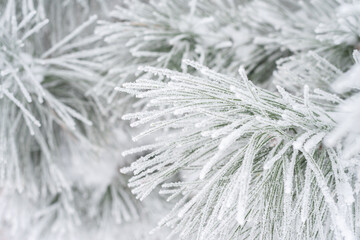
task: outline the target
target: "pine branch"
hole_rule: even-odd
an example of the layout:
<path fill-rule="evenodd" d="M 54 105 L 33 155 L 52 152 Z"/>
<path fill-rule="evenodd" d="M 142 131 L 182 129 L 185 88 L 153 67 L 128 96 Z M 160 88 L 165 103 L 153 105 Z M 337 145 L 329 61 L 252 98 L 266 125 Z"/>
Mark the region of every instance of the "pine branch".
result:
<path fill-rule="evenodd" d="M 174 233 L 179 232 L 182 238 L 214 239 L 238 236 L 242 238 L 257 239 L 270 233 L 272 237 L 316 238 L 319 234 L 326 236 L 341 236 L 347 239 L 355 239 L 354 233 L 345 223 L 351 220 L 351 207 L 353 203 L 351 182 L 346 170 L 340 164 L 341 149 L 326 147 L 321 143 L 325 135 L 334 129 L 336 123 L 331 114 L 342 100 L 335 96 L 319 90 L 312 91 L 305 85 L 303 97 L 294 96 L 278 86 L 278 94 L 257 87 L 247 79 L 244 69 L 240 69 L 240 79 L 220 74 L 191 61 L 184 61 L 187 65 L 195 68 L 200 73 L 193 75 L 149 67 L 143 69 L 157 77 L 153 80 L 140 79 L 133 83 L 124 84 L 122 91 L 129 92 L 140 98 L 146 98 L 151 111 L 125 115 L 124 119 L 134 119 L 132 125 L 150 123 L 149 129 L 134 138 L 134 141 L 160 130 L 171 129 L 174 134 L 166 134 L 157 140 L 157 146 L 152 146 L 151 152 L 140 158 L 122 171 L 127 172 L 132 171 L 135 175 L 129 183 L 137 197 L 142 200 L 157 186 L 170 179 L 177 173 L 184 171 L 190 178 L 181 182 L 163 184 L 163 193 L 170 194 L 169 200 L 178 197 L 178 204 L 160 224 L 174 227 Z M 165 79 L 169 82 L 165 83 L 156 79 Z M 340 189 L 346 186 L 346 193 Z"/>

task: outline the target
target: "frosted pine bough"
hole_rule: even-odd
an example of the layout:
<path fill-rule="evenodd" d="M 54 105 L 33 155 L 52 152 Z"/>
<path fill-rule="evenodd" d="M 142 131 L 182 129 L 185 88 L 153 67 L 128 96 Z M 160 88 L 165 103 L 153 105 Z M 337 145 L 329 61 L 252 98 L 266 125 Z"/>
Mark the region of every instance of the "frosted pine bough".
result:
<path fill-rule="evenodd" d="M 145 75 L 133 83 L 127 83 L 117 90 L 129 93 L 148 102 L 144 111 L 125 115 L 123 119 L 132 120 L 131 126 L 146 124 L 148 130 L 134 137 L 135 141 L 159 131 L 163 133 L 156 143 L 127 151 L 124 155 L 145 151 L 149 152 L 122 171 L 135 173 L 129 184 L 139 199 L 143 199 L 158 185 L 162 185 L 161 193 L 167 195 L 169 200 L 177 199 L 174 209 L 158 224 L 173 227 L 173 233 L 184 239 L 353 239 L 359 238 L 358 175 L 358 134 L 354 122 L 358 119 L 356 101 L 358 88 L 351 85 L 358 80 L 356 63 L 352 68 L 351 52 L 357 45 L 358 33 L 353 29 L 358 21 L 356 9 L 357 2 L 348 5 L 333 1 L 303 1 L 299 5 L 277 1 L 253 1 L 243 9 L 250 9 L 258 3 L 260 9 L 289 9 L 298 10 L 288 22 L 297 23 L 293 18 L 305 19 L 303 13 L 308 14 L 310 24 L 305 28 L 309 33 L 307 41 L 296 44 L 298 36 L 284 32 L 292 30 L 285 20 L 282 11 L 272 11 L 281 20 L 266 24 L 258 26 L 274 26 L 277 32 L 255 36 L 257 46 L 276 51 L 287 50 L 275 59 L 265 59 L 264 65 L 274 63 L 278 57 L 277 68 L 271 79 L 278 85 L 275 92 L 270 84 L 270 91 L 256 86 L 249 81 L 243 68 L 239 70 L 240 78 L 220 74 L 192 61 L 183 61 L 187 65 L 196 68 L 198 72 L 191 75 L 159 68 L 147 67 L 141 69 L 154 76 Z M 323 21 L 329 24 L 327 28 L 310 13 L 313 9 L 324 11 Z M 182 181 L 170 182 L 179 175 L 184 176 Z M 354 60 L 358 61 L 358 52 L 354 51 Z M 318 28 L 313 32 L 314 22 Z M 292 13 L 285 11 L 285 17 Z M 262 76 L 255 73 L 255 79 Z M 355 132 L 348 134 L 355 126 Z M 353 116 L 350 121 L 346 114 Z"/>
<path fill-rule="evenodd" d="M 174 232 L 178 232 L 185 238 L 193 237 L 218 239 L 219 237 L 260 238 L 277 237 L 317 238 L 324 239 L 337 237 L 355 240 L 356 214 L 359 209 L 353 209 L 356 199 L 352 190 L 352 180 L 357 174 L 347 167 L 354 167 L 342 158 L 343 150 L 340 146 L 329 148 L 322 144 L 322 140 L 337 124 L 331 116 L 342 99 L 319 89 L 312 91 L 305 85 L 303 98 L 291 95 L 279 86 L 278 93 L 272 93 L 253 85 L 247 78 L 244 70 L 240 69 L 241 79 L 233 78 L 219 74 L 188 60 L 187 64 L 196 68 L 201 72 L 201 76 L 193 76 L 182 73 L 148 67 L 146 71 L 168 78 L 169 82 L 165 83 L 154 80 L 140 79 L 135 83 L 125 84 L 123 91 L 129 91 L 141 98 L 150 98 L 149 111 L 125 115 L 124 119 L 137 119 L 133 124 L 152 122 L 149 130 L 134 138 L 136 140 L 160 129 L 171 128 L 179 130 L 158 139 L 158 143 L 140 148 L 139 151 L 150 150 L 152 151 L 132 164 L 126 171 L 133 170 L 136 175 L 131 179 L 129 184 L 140 199 L 144 199 L 153 188 L 174 176 L 178 171 L 184 171 L 189 178 L 185 181 L 164 184 L 161 193 L 170 195 L 169 199 L 179 197 L 178 203 L 172 211 L 160 224 L 175 226 Z M 137 150 L 131 150 L 127 153 L 133 153 Z"/>

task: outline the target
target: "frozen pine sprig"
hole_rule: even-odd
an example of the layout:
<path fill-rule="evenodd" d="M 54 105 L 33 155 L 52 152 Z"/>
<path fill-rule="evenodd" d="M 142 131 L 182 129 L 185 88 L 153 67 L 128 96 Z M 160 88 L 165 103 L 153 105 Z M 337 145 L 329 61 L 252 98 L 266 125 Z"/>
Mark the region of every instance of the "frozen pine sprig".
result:
<path fill-rule="evenodd" d="M 149 67 L 143 69 L 154 75 L 153 80 L 140 79 L 133 83 L 124 84 L 124 89 L 138 97 L 148 99 L 148 107 L 146 112 L 125 115 L 124 119 L 131 119 L 134 126 L 149 123 L 148 129 L 133 139 L 137 140 L 159 131 L 171 129 L 172 134 L 165 133 L 151 148 L 143 148 L 150 151 L 122 171 L 127 172 L 131 171 L 136 175 L 130 179 L 129 185 L 136 196 L 142 200 L 159 185 L 163 186 L 162 193 L 178 201 L 173 210 L 159 224 L 173 227 L 173 234 L 178 233 L 184 239 L 213 239 L 237 237 L 251 239 L 267 238 L 271 231 L 271 236 L 276 238 L 313 239 L 319 236 L 326 238 L 338 237 L 346 239 L 355 239 L 353 208 L 356 200 L 346 201 L 341 186 L 347 186 L 348 191 L 345 196 L 352 195 L 352 184 L 345 168 L 341 163 L 341 148 L 326 148 L 322 143 L 324 136 L 334 129 L 336 123 L 332 116 L 339 101 L 338 97 L 319 90 L 314 92 L 306 85 L 301 96 L 295 96 L 278 86 L 278 94 L 258 87 L 248 80 L 244 68 L 239 69 L 240 79 L 220 74 L 190 60 L 183 63 L 196 69 L 199 74 L 189 74 Z M 171 180 L 180 171 L 191 177 L 176 183 L 163 183 Z M 169 82 L 163 83 L 161 78 L 166 78 Z"/>

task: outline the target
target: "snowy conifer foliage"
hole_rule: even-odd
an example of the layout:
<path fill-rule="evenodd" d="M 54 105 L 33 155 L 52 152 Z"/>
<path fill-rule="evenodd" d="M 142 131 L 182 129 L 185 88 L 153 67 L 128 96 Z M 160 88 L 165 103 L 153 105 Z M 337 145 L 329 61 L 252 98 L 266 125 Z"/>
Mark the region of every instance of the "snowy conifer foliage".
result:
<path fill-rule="evenodd" d="M 188 240 L 273 239 L 339 239 L 354 240 L 360 238 L 360 29 L 360 0 L 350 0 L 68 0 L 64 1 L 28 0 L 6 0 L 0 4 L 0 239 L 184 239 Z"/>
<path fill-rule="evenodd" d="M 252 1 L 239 8 L 239 14 L 246 16 L 238 26 L 247 29 L 249 41 L 240 45 L 239 49 L 248 48 L 247 55 L 237 77 L 233 77 L 234 72 L 228 72 L 224 75 L 192 61 L 186 60 L 182 63 L 197 69 L 192 75 L 149 66 L 142 69 L 154 76 L 141 78 L 134 83 L 126 83 L 119 90 L 147 100 L 146 111 L 124 115 L 124 119 L 132 119 L 131 126 L 147 124 L 146 130 L 134 137 L 135 141 L 155 132 L 162 132 L 155 143 L 125 152 L 125 155 L 143 151 L 150 151 L 122 171 L 134 172 L 135 176 L 130 179 L 129 185 L 139 199 L 144 199 L 157 184 L 162 186 L 160 193 L 177 202 L 173 209 L 159 224 L 173 227 L 173 233 L 185 239 L 358 239 L 359 235 L 358 214 L 358 169 L 359 137 L 356 124 L 358 120 L 357 94 L 358 28 L 359 18 L 356 14 L 359 3 L 354 2 L 342 3 L 338 1 Z M 183 177 L 180 181 L 171 181 L 179 172 Z M 256 82 L 267 82 L 266 87 L 256 86 Z"/>

